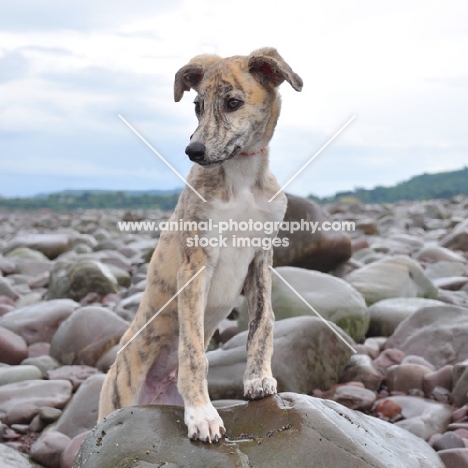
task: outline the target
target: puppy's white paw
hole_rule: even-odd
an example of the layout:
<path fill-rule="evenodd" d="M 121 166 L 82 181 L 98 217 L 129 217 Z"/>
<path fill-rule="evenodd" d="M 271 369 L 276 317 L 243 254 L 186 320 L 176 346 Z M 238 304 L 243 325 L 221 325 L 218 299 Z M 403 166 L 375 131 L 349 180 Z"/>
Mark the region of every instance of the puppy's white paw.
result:
<path fill-rule="evenodd" d="M 244 397 L 248 399 L 260 399 L 266 397 L 264 396 L 272 395 L 277 393 L 277 381 L 272 377 L 266 377 L 262 379 L 256 379 L 248 380 L 244 381 Z"/>
<path fill-rule="evenodd" d="M 194 407 L 185 407 L 185 422 L 188 428 L 188 437 L 194 440 L 198 439 L 204 442 L 217 442 L 226 432 L 224 424 L 217 411 L 211 403 L 205 405 Z"/>

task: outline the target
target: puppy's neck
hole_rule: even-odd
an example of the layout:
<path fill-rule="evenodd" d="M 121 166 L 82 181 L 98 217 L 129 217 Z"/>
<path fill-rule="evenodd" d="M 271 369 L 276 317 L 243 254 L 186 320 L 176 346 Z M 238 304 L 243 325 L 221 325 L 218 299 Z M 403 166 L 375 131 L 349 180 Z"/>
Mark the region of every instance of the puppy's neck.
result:
<path fill-rule="evenodd" d="M 234 196 L 240 191 L 247 190 L 252 190 L 256 188 L 262 189 L 268 168 L 268 147 L 264 147 L 263 151 L 249 155 L 239 155 L 233 159 L 225 162 L 220 168 L 224 173 L 225 187 L 229 195 Z M 250 150 L 251 154 L 255 151 Z"/>

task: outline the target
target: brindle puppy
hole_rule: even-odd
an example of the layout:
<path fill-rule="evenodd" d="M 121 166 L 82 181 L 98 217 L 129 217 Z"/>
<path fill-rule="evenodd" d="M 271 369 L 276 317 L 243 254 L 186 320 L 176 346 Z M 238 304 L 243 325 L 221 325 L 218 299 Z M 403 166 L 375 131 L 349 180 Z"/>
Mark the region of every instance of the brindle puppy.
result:
<path fill-rule="evenodd" d="M 225 432 L 223 422 L 209 399 L 206 376 L 208 369 L 205 349 L 220 321 L 227 317 L 240 293 L 244 290 L 250 316 L 244 389 L 246 399 L 255 399 L 276 393 L 276 382 L 271 373 L 272 337 L 274 318 L 270 299 L 272 250 L 253 242 L 237 246 L 232 242 L 239 237 L 271 241 L 277 235 L 256 231 L 229 231 L 229 235 L 217 245 L 219 232 L 205 230 L 203 223 L 211 220 L 214 227 L 229 220 L 242 221 L 281 222 L 288 202 L 282 192 L 270 202 L 279 189 L 277 181 L 268 168 L 268 144 L 273 134 L 280 111 L 280 97 L 276 89 L 285 80 L 298 92 L 302 87 L 302 80 L 273 48 L 262 48 L 249 55 L 224 58 L 214 55 L 198 55 L 176 73 L 174 88 L 175 101 L 180 101 L 185 91 L 196 90 L 195 109 L 199 124 L 185 153 L 196 163 L 191 169 L 187 180 L 206 201 L 186 186 L 170 221 L 192 221 L 191 229 L 183 231 L 166 231 L 162 233 L 149 265 L 146 291 L 131 326 L 121 339 L 121 350 L 106 377 L 101 394 L 99 420 L 120 407 L 149 404 L 184 404 L 189 438 L 210 442 L 219 440 Z M 197 234 L 211 244 L 203 247 L 195 243 Z M 139 336 L 133 336 L 152 319 Z"/>

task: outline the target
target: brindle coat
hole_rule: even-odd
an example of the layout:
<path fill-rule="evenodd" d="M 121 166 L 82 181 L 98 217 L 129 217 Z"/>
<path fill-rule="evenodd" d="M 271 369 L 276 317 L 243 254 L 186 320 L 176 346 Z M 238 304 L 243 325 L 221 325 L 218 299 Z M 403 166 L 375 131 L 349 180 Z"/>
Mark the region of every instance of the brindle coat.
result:
<path fill-rule="evenodd" d="M 111 367 L 104 382 L 100 400 L 99 421 L 117 408 L 141 404 L 184 404 L 189 437 L 209 442 L 218 440 L 225 432 L 222 421 L 209 399 L 206 376 L 207 372 L 206 346 L 221 320 L 227 317 L 240 293 L 244 290 L 250 316 L 244 389 L 246 398 L 253 399 L 276 393 L 276 381 L 271 374 L 272 338 L 274 318 L 270 299 L 272 252 L 261 247 L 236 247 L 231 244 L 234 235 L 245 237 L 275 237 L 261 232 L 229 232 L 227 247 L 211 247 L 189 246 L 188 240 L 196 235 L 207 238 L 218 237 L 218 233 L 201 230 L 183 231 L 166 231 L 162 233 L 149 265 L 146 289 L 134 320 L 120 341 L 121 347 L 127 345 Z M 285 79 L 298 92 L 302 87 L 302 80 L 273 48 L 264 48 L 253 52 L 250 56 L 236 56 L 224 59 L 215 55 L 201 55 L 194 58 L 176 73 L 174 88 L 174 99 L 179 102 L 185 91 L 196 89 L 195 106 L 199 124 L 185 152 L 196 162 L 189 173 L 188 181 L 206 200 L 206 204 L 190 188 L 185 187 L 171 220 L 204 221 L 211 219 L 214 225 L 222 221 L 282 221 L 286 207 L 286 197 L 282 192 L 271 203 L 267 201 L 279 190 L 278 183 L 268 168 L 268 144 L 276 126 L 281 104 L 277 88 Z M 159 311 L 159 315 L 130 343 L 131 338 Z M 175 299 L 169 300 L 203 267 L 205 267 Z"/>

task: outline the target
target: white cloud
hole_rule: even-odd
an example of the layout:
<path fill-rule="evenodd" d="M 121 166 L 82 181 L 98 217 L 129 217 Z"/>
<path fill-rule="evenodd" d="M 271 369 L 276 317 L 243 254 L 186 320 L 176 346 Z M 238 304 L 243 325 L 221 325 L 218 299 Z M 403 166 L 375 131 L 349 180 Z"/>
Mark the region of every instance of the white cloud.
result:
<path fill-rule="evenodd" d="M 264 1 L 239 0 L 234 6 L 212 0 L 120 3 L 118 9 L 111 0 L 40 4 L 22 0 L 0 8 L 0 142 L 7 149 L 0 153 L 1 166 L 29 178 L 35 170 L 59 177 L 68 172 L 84 178 L 96 171 L 96 154 L 105 154 L 98 170 L 121 183 L 120 172 L 137 181 L 179 185 L 170 176 L 157 178 L 151 172 L 132 170 L 126 156 L 134 144 L 136 154 L 144 154 L 139 140 L 131 141 L 116 114 L 121 113 L 157 145 L 168 151 L 183 171 L 190 168 L 182 151 L 195 124 L 190 95 L 177 105 L 172 99 L 172 80 L 177 69 L 198 53 L 212 52 L 224 55 L 247 54 L 253 49 L 266 45 L 275 46 L 304 80 L 303 93 L 297 93 L 286 84 L 282 85 L 283 109 L 272 148 L 272 168 L 286 179 L 354 113 L 357 119 L 290 188 L 304 195 L 310 191 L 321 194 L 363 186 L 392 183 L 420 172 L 453 169 L 466 164 L 468 140 L 466 121 L 468 70 L 468 32 L 465 21 L 468 5 L 463 0 L 439 3 L 395 1 L 391 6 L 369 0 L 317 2 L 306 6 L 296 0 L 280 5 Z M 66 136 L 74 151 L 71 157 L 56 142 Z M 3 182 L 2 189 L 10 194 L 26 188 Z M 121 167 L 103 168 L 113 153 Z M 48 190 L 37 182 L 25 185 L 36 191 Z M 121 150 L 115 142 L 126 141 Z M 39 159 L 33 165 L 31 155 Z"/>

